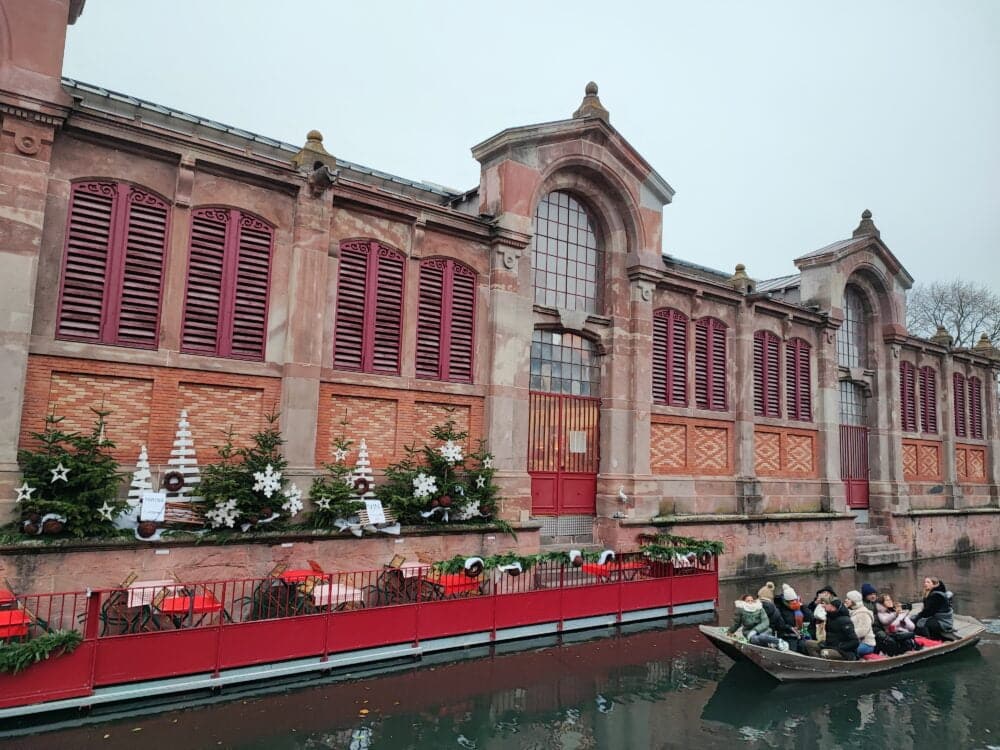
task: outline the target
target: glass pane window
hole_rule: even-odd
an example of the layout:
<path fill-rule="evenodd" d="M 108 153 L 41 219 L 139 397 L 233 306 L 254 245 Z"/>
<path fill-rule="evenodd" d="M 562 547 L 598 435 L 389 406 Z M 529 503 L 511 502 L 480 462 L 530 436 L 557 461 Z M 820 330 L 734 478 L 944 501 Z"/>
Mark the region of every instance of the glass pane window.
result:
<path fill-rule="evenodd" d="M 530 389 L 537 391 L 583 396 L 599 396 L 600 366 L 594 346 L 590 341 L 575 334 L 536 329 L 532 339 L 530 370 Z"/>
<path fill-rule="evenodd" d="M 867 424 L 866 417 L 864 387 L 851 381 L 844 380 L 839 383 L 840 401 L 840 414 L 841 424 L 857 426 L 863 426 Z"/>
<path fill-rule="evenodd" d="M 598 313 L 597 281 L 601 276 L 602 253 L 599 248 L 592 222 L 584 206 L 568 193 L 557 191 L 548 194 L 539 202 L 534 219 L 534 232 L 532 255 L 535 272 L 535 302 L 544 306 Z"/>
<path fill-rule="evenodd" d="M 867 367 L 867 345 L 868 337 L 865 305 L 862 296 L 855 288 L 849 286 L 845 289 L 844 298 L 844 320 L 837 334 L 838 364 L 843 367 Z"/>

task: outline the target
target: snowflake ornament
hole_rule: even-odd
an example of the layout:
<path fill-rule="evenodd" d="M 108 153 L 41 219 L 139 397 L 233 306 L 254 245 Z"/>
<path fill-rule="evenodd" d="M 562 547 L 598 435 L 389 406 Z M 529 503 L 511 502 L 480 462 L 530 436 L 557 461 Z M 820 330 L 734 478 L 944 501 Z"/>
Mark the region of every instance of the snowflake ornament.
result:
<path fill-rule="evenodd" d="M 30 487 L 26 481 L 19 487 L 15 488 L 15 489 L 18 494 L 16 502 L 23 502 L 30 501 L 32 495 L 36 490 L 36 488 Z"/>
<path fill-rule="evenodd" d="M 98 510 L 99 514 L 107 521 L 112 521 L 114 517 L 114 513 L 115 509 L 106 500 Z"/>
<path fill-rule="evenodd" d="M 52 477 L 51 483 L 58 481 L 68 482 L 68 476 L 69 468 L 65 467 L 60 461 L 55 468 L 50 470 Z"/>
<path fill-rule="evenodd" d="M 482 515 L 479 501 L 475 500 L 457 512 L 457 516 L 458 520 L 470 520 L 478 517 Z"/>
<path fill-rule="evenodd" d="M 486 477 L 482 475 L 479 475 L 476 480 L 476 489 L 484 489 L 486 482 Z"/>
<path fill-rule="evenodd" d="M 346 450 L 342 448 L 338 448 L 334 451 L 333 456 L 336 462 L 339 463 L 343 462 L 346 458 L 348 454 Z"/>
<path fill-rule="evenodd" d="M 294 517 L 302 510 L 304 506 L 301 499 L 302 495 L 302 491 L 293 483 L 285 493 L 286 500 L 281 507 L 288 513 L 290 517 Z"/>
<path fill-rule="evenodd" d="M 444 445 L 439 448 L 439 452 L 445 460 L 452 464 L 457 463 L 463 460 L 463 454 L 462 447 L 451 440 L 448 440 Z"/>
<path fill-rule="evenodd" d="M 329 511 L 331 506 L 331 499 L 325 496 L 320 498 L 316 503 L 317 508 L 324 511 Z"/>
<path fill-rule="evenodd" d="M 436 478 L 420 472 L 413 480 L 414 492 L 414 497 L 419 499 L 431 496 L 437 492 Z"/>
<path fill-rule="evenodd" d="M 236 519 L 241 515 L 240 511 L 236 507 L 237 501 L 234 497 L 224 502 L 217 503 L 215 508 L 206 512 L 205 516 L 211 521 L 213 528 L 218 528 L 223 526 L 234 527 Z"/>
<path fill-rule="evenodd" d="M 253 490 L 262 492 L 266 498 L 271 498 L 281 487 L 281 482 L 282 476 L 281 472 L 275 472 L 272 465 L 268 464 L 265 468 L 265 472 L 255 472 L 253 476 L 256 481 L 253 486 Z"/>
<path fill-rule="evenodd" d="M 486 456 L 482 462 L 482 467 L 485 469 L 493 469 L 493 456 Z"/>

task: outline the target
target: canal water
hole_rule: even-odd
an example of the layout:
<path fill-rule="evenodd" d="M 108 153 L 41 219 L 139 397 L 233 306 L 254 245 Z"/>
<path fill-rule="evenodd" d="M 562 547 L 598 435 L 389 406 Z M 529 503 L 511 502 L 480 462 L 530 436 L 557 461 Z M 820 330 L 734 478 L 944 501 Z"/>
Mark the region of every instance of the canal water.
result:
<path fill-rule="evenodd" d="M 938 575 L 954 593 L 958 611 L 981 618 L 990 629 L 978 647 L 891 675 L 849 682 L 779 686 L 747 665 L 735 665 L 700 637 L 696 624 L 730 620 L 733 601 L 746 590 L 756 590 L 764 580 L 723 583 L 719 615 L 697 619 L 554 646 L 539 643 L 524 650 L 397 671 L 363 679 L 291 688 L 267 695 L 247 695 L 152 715 L 141 715 L 5 740 L 4 749 L 123 748 L 190 750 L 197 748 L 395 750 L 550 750 L 701 748 L 923 748 L 1000 750 L 1000 552 L 887 569 L 769 576 L 778 586 L 788 581 L 804 598 L 826 583 L 843 593 L 868 581 L 903 600 L 916 599 L 924 575 Z"/>

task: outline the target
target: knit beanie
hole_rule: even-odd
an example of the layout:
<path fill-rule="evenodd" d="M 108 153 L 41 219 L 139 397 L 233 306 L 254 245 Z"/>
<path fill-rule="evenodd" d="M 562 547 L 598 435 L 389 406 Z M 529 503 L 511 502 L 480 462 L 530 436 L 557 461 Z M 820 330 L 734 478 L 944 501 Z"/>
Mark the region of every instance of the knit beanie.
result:
<path fill-rule="evenodd" d="M 782 597 L 786 602 L 790 602 L 799 598 L 798 594 L 795 591 L 791 586 L 786 583 L 782 584 Z"/>
<path fill-rule="evenodd" d="M 861 585 L 861 593 L 863 597 L 867 597 L 870 595 L 878 593 L 877 590 L 871 583 L 866 582 Z"/>
<path fill-rule="evenodd" d="M 847 593 L 845 598 L 850 601 L 860 606 L 863 602 L 863 597 L 861 593 L 857 591 L 853 590 Z"/>
<path fill-rule="evenodd" d="M 775 586 L 774 582 L 767 582 L 764 586 L 760 588 L 757 594 L 758 599 L 766 599 L 773 602 L 774 598 Z"/>

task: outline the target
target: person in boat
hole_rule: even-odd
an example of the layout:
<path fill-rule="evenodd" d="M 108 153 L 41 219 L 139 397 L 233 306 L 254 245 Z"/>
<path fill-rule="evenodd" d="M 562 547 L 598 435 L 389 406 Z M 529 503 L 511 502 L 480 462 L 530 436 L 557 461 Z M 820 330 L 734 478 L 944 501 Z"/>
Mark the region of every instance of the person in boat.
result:
<path fill-rule="evenodd" d="M 849 612 L 859 644 L 857 650 L 857 656 L 862 657 L 874 652 L 876 644 L 875 629 L 874 625 L 875 619 L 871 611 L 866 608 L 863 593 L 851 590 L 845 595 L 845 604 Z"/>
<path fill-rule="evenodd" d="M 826 616 L 825 623 L 825 634 L 822 640 L 805 642 L 807 655 L 829 659 L 850 661 L 857 660 L 857 651 L 860 644 L 849 612 L 840 599 L 832 599 L 821 604 Z"/>
<path fill-rule="evenodd" d="M 740 634 L 752 645 L 775 647 L 780 650 L 788 650 L 787 643 L 773 635 L 768 617 L 761 600 L 748 593 L 735 602 L 734 622 L 727 631 L 728 635 Z"/>
<path fill-rule="evenodd" d="M 915 624 L 910 616 L 910 611 L 903 608 L 900 603 L 895 602 L 890 593 L 883 593 L 878 596 L 876 604 L 876 616 L 886 633 L 894 633 L 898 631 L 915 632 Z"/>
<path fill-rule="evenodd" d="M 813 616 L 803 604 L 799 596 L 789 584 L 783 582 L 781 592 L 775 596 L 774 605 L 779 621 L 777 628 L 773 626 L 777 636 L 787 641 L 791 649 L 802 652 L 803 630 L 811 627 Z"/>
<path fill-rule="evenodd" d="M 923 605 L 921 611 L 912 618 L 915 624 L 915 630 L 916 634 L 936 640 L 944 640 L 948 638 L 954 629 L 952 601 L 952 593 L 948 591 L 942 581 L 935 577 L 926 577 L 923 584 L 924 592 Z"/>
<path fill-rule="evenodd" d="M 877 609 L 877 602 L 879 593 L 875 586 L 870 583 L 866 582 L 861 585 L 860 592 L 863 598 L 863 605 L 872 614 L 874 630 L 876 635 L 884 631 L 884 627 L 878 616 Z"/>
<path fill-rule="evenodd" d="M 825 611 L 823 604 L 837 598 L 836 592 L 828 585 L 818 590 L 815 595 L 813 600 L 806 606 L 806 610 L 812 614 L 812 620 L 808 627 L 811 638 L 815 641 L 823 640 L 818 636 L 817 627 L 818 622 L 825 622 Z"/>

